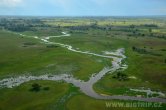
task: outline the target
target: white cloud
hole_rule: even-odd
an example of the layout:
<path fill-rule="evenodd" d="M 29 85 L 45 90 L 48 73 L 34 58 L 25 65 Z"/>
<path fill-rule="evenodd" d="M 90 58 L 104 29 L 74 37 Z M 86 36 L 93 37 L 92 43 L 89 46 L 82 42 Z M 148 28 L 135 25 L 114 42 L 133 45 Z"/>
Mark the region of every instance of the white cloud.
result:
<path fill-rule="evenodd" d="M 5 7 L 14 7 L 18 6 L 23 3 L 24 0 L 0 0 L 0 6 Z"/>

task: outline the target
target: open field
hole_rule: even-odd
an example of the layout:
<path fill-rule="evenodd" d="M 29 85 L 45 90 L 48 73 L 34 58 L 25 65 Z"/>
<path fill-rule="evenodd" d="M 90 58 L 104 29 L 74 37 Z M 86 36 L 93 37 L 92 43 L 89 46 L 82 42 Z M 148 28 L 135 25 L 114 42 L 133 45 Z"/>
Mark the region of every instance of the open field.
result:
<path fill-rule="evenodd" d="M 1 61 L 1 72 L 0 70 L 1 77 L 8 75 L 27 74 L 32 74 L 36 75 L 48 73 L 53 74 L 64 74 L 62 73 L 74 74 L 80 78 L 84 79 L 88 79 L 90 73 L 91 74 L 97 72 L 104 67 L 94 59 L 98 59 L 97 58 L 91 59 L 91 56 L 83 56 L 80 54 L 71 52 L 63 48 L 59 47 L 55 47 L 51 48 L 47 47 L 48 45 L 43 44 L 31 38 L 22 38 L 18 35 L 13 34 L 9 34 L 8 32 L 1 31 L 2 38 L 1 36 L 0 40 L 1 50 L 0 56 L 4 58 Z M 32 45 L 27 45 L 24 43 L 30 43 L 35 43 Z M 86 67 L 92 67 L 88 69 Z M 9 43 L 9 45 L 5 44 Z"/>
<path fill-rule="evenodd" d="M 72 110 L 76 110 L 80 109 L 80 103 L 81 105 L 81 110 L 88 110 L 86 109 L 95 110 L 111 110 L 109 109 L 114 110 L 127 110 L 125 109 L 130 110 L 157 110 L 155 109 L 157 108 L 149 107 L 142 107 L 138 108 L 126 107 L 128 108 L 119 107 L 118 104 L 136 103 L 140 103 L 142 102 L 138 102 L 132 101 L 134 102 L 127 101 L 123 102 L 125 101 L 113 100 L 107 101 L 103 100 L 99 100 L 93 99 L 84 95 L 80 94 L 82 95 L 79 95 L 72 97 L 69 101 L 67 105 L 67 109 Z M 161 110 L 163 109 L 164 110 L 165 106 L 166 105 L 162 105 L 162 107 L 158 108 L 157 109 L 161 109 Z M 113 104 L 113 106 L 109 106 L 105 104 Z"/>
<path fill-rule="evenodd" d="M 1 93 L 0 100 L 0 109 L 3 110 L 18 110 L 29 109 L 33 110 L 34 109 L 39 110 L 52 108 L 53 110 L 54 106 L 52 105 L 56 105 L 56 104 L 60 98 L 64 96 L 64 95 L 68 93 L 70 86 L 70 85 L 60 82 L 58 83 L 59 82 L 41 81 L 32 81 L 27 83 L 26 83 L 18 87 L 11 89 L 2 89 L 0 92 Z M 40 91 L 39 92 L 31 91 L 30 92 L 31 86 L 31 84 L 35 83 L 39 83 L 42 87 Z M 44 90 L 44 87 L 48 87 L 51 89 L 47 90 Z M 10 103 L 10 107 L 9 105 Z"/>
<path fill-rule="evenodd" d="M 111 54 L 124 47 L 125 51 L 124 55 L 128 58 L 123 59 L 122 64 L 127 64 L 127 69 L 119 69 L 113 72 L 109 72 L 105 75 L 93 85 L 93 89 L 100 95 L 120 95 L 140 97 L 146 98 L 151 97 L 157 97 L 165 99 L 166 91 L 166 43 L 166 21 L 164 17 L 140 18 L 97 17 L 87 18 L 42 18 L 16 18 L 12 19 L 8 18 L 0 18 L 0 81 L 6 78 L 32 75 L 37 76 L 48 74 L 49 75 L 59 75 L 66 74 L 71 75 L 75 78 L 84 81 L 88 81 L 94 73 L 98 74 L 104 67 L 113 67 L 113 58 L 101 57 L 102 56 L 111 55 L 109 56 L 120 58 L 121 56 Z M 94 99 L 83 94 L 84 92 L 70 84 L 63 81 L 48 81 L 38 80 L 24 83 L 19 86 L 11 88 L 0 88 L 0 110 L 11 110 L 10 106 L 14 110 L 48 110 L 52 110 L 56 109 L 61 110 L 78 110 L 82 104 L 82 110 L 107 110 L 111 109 L 115 110 L 120 108 L 107 108 L 105 104 L 106 100 Z M 36 92 L 30 90 L 33 83 L 41 84 L 41 90 Z M 155 110 L 156 108 L 127 108 L 130 110 L 146 110 L 150 109 Z M 74 52 L 64 46 L 56 44 L 57 43 L 72 46 L 72 49 L 81 52 Z M 107 100 L 109 102 L 129 102 L 131 101 L 119 100 Z M 71 35 L 69 36 L 56 37 L 62 34 L 63 31 Z M 158 110 L 164 110 L 166 107 L 164 103 L 161 107 L 157 108 Z M 135 91 L 132 89 L 141 90 L 151 90 L 151 93 L 143 91 Z M 41 40 L 43 39 L 54 43 L 48 43 Z M 50 38 L 46 40 L 47 36 L 55 36 Z M 93 53 L 98 55 L 95 55 L 86 53 Z M 43 87 L 47 87 L 46 91 Z M 119 109 L 127 109 L 122 107 Z M 86 54 L 80 53 L 85 52 Z"/>

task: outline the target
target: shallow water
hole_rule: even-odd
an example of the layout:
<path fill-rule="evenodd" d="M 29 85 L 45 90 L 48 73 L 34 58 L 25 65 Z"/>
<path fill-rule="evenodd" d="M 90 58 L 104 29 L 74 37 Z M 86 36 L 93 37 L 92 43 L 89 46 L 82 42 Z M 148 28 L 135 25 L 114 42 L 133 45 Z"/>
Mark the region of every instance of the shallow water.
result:
<path fill-rule="evenodd" d="M 112 67 L 106 67 L 102 69 L 99 73 L 96 73 L 91 76 L 87 82 L 77 79 L 76 79 L 71 75 L 66 74 L 56 75 L 49 75 L 33 76 L 21 76 L 13 78 L 9 78 L 1 80 L 0 82 L 0 86 L 1 88 L 5 87 L 12 88 L 26 82 L 33 80 L 43 80 L 60 81 L 62 80 L 68 83 L 70 83 L 77 87 L 79 87 L 82 92 L 87 95 L 96 99 L 112 99 L 131 100 L 145 101 L 152 102 L 161 102 L 166 103 L 166 99 L 160 98 L 148 98 L 129 96 L 106 96 L 96 93 L 93 89 L 93 85 L 109 72 L 109 73 L 111 72 L 112 73 L 118 69 L 123 68 L 121 69 L 126 69 L 127 67 L 127 65 L 123 64 L 122 66 L 121 61 L 127 57 L 124 54 L 124 49 L 118 49 L 117 51 L 113 52 L 105 52 L 106 55 L 104 55 L 83 51 L 75 50 L 72 46 L 60 43 L 52 42 L 49 41 L 50 38 L 55 37 L 66 37 L 71 35 L 64 32 L 62 32 L 62 35 L 58 36 L 48 36 L 44 38 L 40 38 L 36 36 L 32 36 L 33 38 L 38 39 L 44 42 L 44 43 L 60 45 L 62 47 L 66 48 L 71 51 L 84 54 L 92 55 L 105 58 L 109 58 L 113 59 L 112 63 Z M 20 34 L 18 35 L 25 36 L 27 35 Z M 110 56 L 113 55 L 115 56 Z"/>

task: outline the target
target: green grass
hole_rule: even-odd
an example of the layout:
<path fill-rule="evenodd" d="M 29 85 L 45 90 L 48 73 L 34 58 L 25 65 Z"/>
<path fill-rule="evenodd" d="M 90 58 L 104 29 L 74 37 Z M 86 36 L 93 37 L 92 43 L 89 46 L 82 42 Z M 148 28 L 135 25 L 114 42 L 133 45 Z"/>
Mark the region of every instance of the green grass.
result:
<path fill-rule="evenodd" d="M 0 42 L 0 51 L 1 49 L 0 57 L 4 59 L 0 59 L 0 71 L 1 77 L 4 77 L 10 75 L 16 75 L 29 73 L 34 75 L 47 74 L 45 73 L 52 74 L 62 74 L 66 73 L 68 74 L 72 74 L 80 79 L 82 79 L 87 80 L 91 74 L 98 72 L 103 68 L 103 65 L 97 62 L 98 58 L 94 58 L 91 56 L 83 55 L 79 53 L 75 53 L 68 50 L 64 48 L 59 47 L 55 48 L 47 48 L 45 44 L 41 44 L 40 41 L 35 40 L 31 38 L 22 38 L 17 35 L 16 35 L 1 31 Z M 24 42 L 33 42 L 36 44 L 31 46 L 31 45 L 27 47 L 23 47 Z M 86 69 L 88 68 L 86 67 L 92 67 L 90 68 Z"/>
<path fill-rule="evenodd" d="M 38 29 L 38 27 L 36 31 L 28 31 L 22 32 L 23 34 L 31 36 L 39 36 L 43 37 L 46 36 L 50 36 L 61 35 L 61 30 L 58 30 L 46 28 L 39 29 L 41 28 Z"/>
<path fill-rule="evenodd" d="M 87 51 L 94 52 L 98 53 L 103 54 L 103 51 L 111 51 L 115 50 L 119 48 L 125 48 L 125 46 L 127 42 L 128 41 L 124 41 L 120 39 L 115 38 L 111 38 L 107 36 L 104 35 L 104 34 L 102 31 L 101 35 L 102 33 L 103 35 L 99 36 L 88 35 L 80 34 L 73 34 L 73 35 L 69 37 L 53 38 L 52 37 L 51 41 L 58 42 L 66 44 L 73 46 L 73 48 L 83 51 Z M 92 33 L 93 31 L 92 32 L 90 31 L 89 33 Z"/>
<path fill-rule="evenodd" d="M 134 92 L 128 90 L 131 88 L 136 88 L 145 87 L 145 89 L 150 88 L 156 91 L 161 91 L 165 93 L 166 89 L 165 87 L 166 83 L 165 81 L 166 77 L 166 64 L 164 61 L 166 58 L 166 39 L 156 37 L 165 35 L 166 25 L 164 19 L 139 18 L 121 19 L 123 18 L 91 19 L 86 18 L 84 19 L 77 18 L 63 19 L 58 18 L 50 20 L 44 19 L 42 22 L 51 26 L 48 27 L 41 27 L 37 26 L 32 28 L 34 31 L 25 31 L 23 34 L 42 37 L 44 36 L 61 35 L 62 30 L 71 33 L 71 37 L 52 38 L 51 41 L 72 45 L 74 49 L 77 49 L 83 51 L 88 51 L 100 54 L 103 54 L 103 51 L 111 51 L 120 48 L 125 48 L 125 54 L 128 58 L 124 61 L 129 67 L 123 72 L 130 77 L 133 76 L 137 79 L 130 79 L 126 81 L 119 81 L 112 78 L 113 74 L 108 74 L 95 84 L 94 87 L 95 91 L 100 94 L 119 95 L 141 95 L 146 96 L 146 93 Z M 16 34 L 2 30 L 0 32 L 0 79 L 13 76 L 18 76 L 24 74 L 40 75 L 43 74 L 73 74 L 77 78 L 83 80 L 88 80 L 89 76 L 100 71 L 104 66 L 111 66 L 112 59 L 101 58 L 99 57 L 72 52 L 64 48 L 57 46 L 50 48 L 39 40 L 28 37 L 21 37 Z M 79 93 L 77 88 L 71 87 L 71 85 L 64 83 L 60 83 L 49 81 L 30 81 L 12 89 L 0 89 L 0 110 L 47 110 L 58 109 L 77 110 L 81 108 L 81 110 L 121 110 L 119 109 L 125 110 L 126 108 L 107 108 L 104 100 L 97 100 Z M 69 26 L 89 26 L 95 22 L 97 22 L 97 27 L 104 27 L 111 26 L 111 30 L 99 29 L 90 27 L 88 30 L 70 30 Z M 44 87 L 48 87 L 51 89 L 47 91 L 42 90 L 36 93 L 29 91 L 33 82 L 38 82 Z M 140 26 L 145 24 L 156 24 L 158 28 L 153 27 L 151 34 L 149 31 L 149 27 Z M 146 49 L 147 53 L 142 53 L 132 50 L 133 45 L 134 46 L 141 49 Z M 156 109 L 156 108 L 127 108 L 130 110 L 141 110 Z M 129 101 L 124 101 L 110 100 L 107 102 L 131 102 Z M 78 93 L 71 97 L 67 97 L 74 92 Z M 134 29 L 130 29 L 130 25 L 135 25 Z M 163 108 L 157 108 L 157 109 L 165 110 L 165 104 Z M 56 26 L 61 26 L 57 28 Z M 59 105 L 55 107 L 56 104 Z"/>
<path fill-rule="evenodd" d="M 107 75 L 94 85 L 94 88 L 97 92 L 107 94 L 114 95 L 112 94 L 117 94 L 117 95 L 121 94 L 121 95 L 125 94 L 132 95 L 136 93 L 126 93 L 126 91 L 130 88 L 136 88 L 145 87 L 145 89 L 150 88 L 153 90 L 158 91 L 163 91 L 165 94 L 166 89 L 165 87 L 165 83 L 166 73 L 165 75 L 166 67 L 164 61 L 166 53 L 165 52 L 160 50 L 166 48 L 164 44 L 166 41 L 161 39 L 152 38 L 148 38 L 146 37 L 144 38 L 131 38 L 127 41 L 129 42 L 126 47 L 126 54 L 127 58 L 125 62 L 128 64 L 128 68 L 124 71 L 123 72 L 127 74 L 129 77 L 132 76 L 136 77 L 136 79 L 130 79 L 127 81 L 119 81 L 111 77 L 114 75 L 110 74 Z M 151 51 L 151 52 L 160 54 L 160 56 L 158 56 L 151 54 L 142 54 L 132 51 L 132 46 L 135 46 L 143 48 L 146 47 L 147 51 Z M 120 39 L 127 40 L 127 38 L 123 37 L 117 37 Z"/>
<path fill-rule="evenodd" d="M 165 104 L 162 104 L 162 107 L 156 108 L 149 107 L 148 109 L 148 107 L 146 108 L 147 107 L 141 108 L 143 107 L 138 108 L 140 107 L 137 108 L 133 107 L 134 108 L 130 107 L 108 107 L 107 108 L 106 103 L 117 103 L 115 104 L 120 103 L 124 104 L 129 103 L 138 103 L 140 102 L 132 101 L 128 101 L 112 100 L 99 100 L 88 97 L 84 95 L 78 95 L 76 96 L 75 96 L 69 100 L 69 103 L 68 101 L 67 106 L 68 110 L 79 110 L 81 107 L 81 110 L 127 110 L 125 109 L 130 110 L 157 110 L 155 109 L 160 110 L 164 110 L 166 106 Z"/>
<path fill-rule="evenodd" d="M 51 81 L 30 81 L 30 82 L 22 84 L 21 86 L 12 88 L 13 89 L 9 89 L 3 88 L 5 89 L 0 89 L 0 110 L 36 110 L 42 110 L 53 109 L 51 108 L 58 100 L 59 99 L 67 93 L 70 87 L 69 84 L 64 83 L 60 83 Z M 42 86 L 41 90 L 37 92 L 31 91 L 30 91 L 32 83 L 37 83 L 41 85 Z M 49 87 L 50 89 L 46 91 L 47 90 L 43 90 L 43 87 Z"/>

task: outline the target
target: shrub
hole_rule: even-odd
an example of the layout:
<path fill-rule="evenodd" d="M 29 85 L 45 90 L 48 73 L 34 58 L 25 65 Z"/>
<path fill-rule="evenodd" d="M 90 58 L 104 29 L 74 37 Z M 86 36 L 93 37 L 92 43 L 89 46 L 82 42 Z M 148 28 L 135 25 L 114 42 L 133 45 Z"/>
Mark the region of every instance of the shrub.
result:
<path fill-rule="evenodd" d="M 41 87 L 39 84 L 35 83 L 32 84 L 32 89 L 31 87 L 30 91 L 35 91 L 36 92 L 40 91 Z"/>
<path fill-rule="evenodd" d="M 112 77 L 112 78 L 116 79 L 120 81 L 124 81 L 128 80 L 128 76 L 126 74 L 119 72 L 117 74 Z"/>
<path fill-rule="evenodd" d="M 48 87 L 44 87 L 43 90 L 47 91 L 51 88 Z"/>

